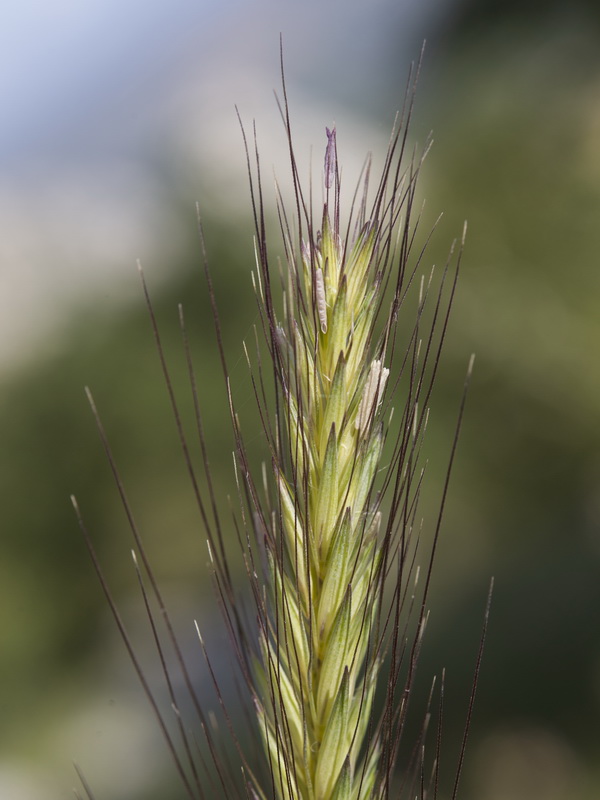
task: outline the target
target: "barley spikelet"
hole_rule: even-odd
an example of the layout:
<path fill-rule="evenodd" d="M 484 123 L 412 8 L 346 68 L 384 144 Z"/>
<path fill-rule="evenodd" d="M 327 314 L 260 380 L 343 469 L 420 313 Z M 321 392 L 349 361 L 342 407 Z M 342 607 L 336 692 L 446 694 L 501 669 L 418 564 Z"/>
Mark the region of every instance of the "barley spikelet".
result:
<path fill-rule="evenodd" d="M 290 475 L 284 475 L 280 464 L 276 464 L 281 520 L 282 552 L 271 556 L 273 629 L 263 632 L 262 648 L 264 700 L 259 706 L 263 735 L 275 772 L 278 798 L 350 798 L 376 685 L 378 659 L 368 652 L 378 604 L 380 557 L 377 545 L 378 514 L 368 503 L 382 448 L 382 432 L 377 415 L 388 372 L 371 353 L 371 333 L 378 298 L 373 253 L 377 242 L 377 222 L 367 223 L 346 253 L 326 203 L 319 239 L 305 247 L 300 272 L 302 302 L 288 294 L 288 324 L 279 341 L 289 341 L 291 352 L 281 357 L 288 429 Z M 372 757 L 358 797 L 371 797 L 376 759 Z"/>
<path fill-rule="evenodd" d="M 293 235 L 284 206 L 279 206 L 287 258 L 281 316 L 276 311 L 264 226 L 259 172 L 255 208 L 257 212 L 258 298 L 279 394 L 275 424 L 265 429 L 271 445 L 275 502 L 259 504 L 255 486 L 247 474 L 241 438 L 238 456 L 254 506 L 258 538 L 264 542 L 266 589 L 254 580 L 259 614 L 259 651 L 250 668 L 254 703 L 270 768 L 271 785 L 266 791 L 255 785 L 254 792 L 282 800 L 363 800 L 386 797 L 407 710 L 396 699 L 404 647 L 398 633 L 410 574 L 408 558 L 418 495 L 416 456 L 426 423 L 417 413 L 420 399 L 427 405 L 449 309 L 439 295 L 422 354 L 419 326 L 429 287 L 422 288 L 405 355 L 396 361 L 400 371 L 391 381 L 389 364 L 395 353 L 398 316 L 418 263 L 408 268 L 413 232 L 409 223 L 419 165 L 413 160 L 405 171 L 401 166 L 406 133 L 402 126 L 393 134 L 382 176 L 367 214 L 370 164 L 366 166 L 361 192 L 342 231 L 340 205 L 341 192 L 335 130 L 328 130 L 323 179 L 324 204 L 316 230 L 297 176 L 286 107 L 284 113 L 290 144 L 297 208 L 296 231 Z M 382 472 L 382 452 L 389 430 L 383 416 L 387 397 L 403 376 L 407 387 L 390 463 Z M 386 652 L 393 653 L 385 711 L 377 715 L 372 708 Z M 404 689 L 409 689 L 425 622 L 422 604 Z M 384 526 L 380 508 L 383 491 L 391 487 L 391 512 Z M 392 600 L 384 609 L 385 587 L 392 572 Z M 436 341 L 436 325 L 442 324 L 442 335 Z"/>
<path fill-rule="evenodd" d="M 368 158 L 352 202 L 344 215 L 335 129 L 328 129 L 322 180 L 323 202 L 315 213 L 312 194 L 303 191 L 295 158 L 284 83 L 283 119 L 288 140 L 294 193 L 293 215 L 276 190 L 284 253 L 279 292 L 271 262 L 258 149 L 253 158 L 244 132 L 255 224 L 257 272 L 253 276 L 268 361 L 259 343 L 257 369 L 246 349 L 254 393 L 271 461 L 260 487 L 241 431 L 208 263 L 206 273 L 235 441 L 234 461 L 240 502 L 239 516 L 233 513 L 255 606 L 243 602 L 230 564 L 207 455 L 196 381 L 181 308 L 180 316 L 208 496 L 204 497 L 194 469 L 146 285 L 144 291 L 181 444 L 206 536 L 217 596 L 261 732 L 261 757 L 252 756 L 236 733 L 215 670 L 199 637 L 242 771 L 230 769 L 231 757 L 219 744 L 215 725 L 202 707 L 149 562 L 93 399 L 88 396 L 143 566 L 207 748 L 206 759 L 184 724 L 140 570 L 138 574 L 185 756 L 181 756 L 133 650 L 75 502 L 77 513 L 98 576 L 142 685 L 156 715 L 187 797 L 204 800 L 207 785 L 228 800 L 424 800 L 438 797 L 440 729 L 428 783 L 425 779 L 424 746 L 432 699 L 424 710 L 422 730 L 408 749 L 402 745 L 426 620 L 431 572 L 464 402 L 463 398 L 440 505 L 426 551 L 419 550 L 422 524 L 417 512 L 423 477 L 420 454 L 461 258 L 450 259 L 437 278 L 420 276 L 423 250 L 415 252 L 414 200 L 422 158 L 405 154 L 414 87 L 409 88 L 405 110 L 394 128 L 379 180 L 371 188 L 371 164 Z M 452 796 L 455 800 L 466 739 L 465 731 Z M 266 363 L 272 368 L 274 394 L 267 389 Z M 467 721 L 468 730 L 481 654 L 480 650 Z M 394 778 L 399 760 L 403 779 Z M 418 588 L 419 562 L 424 576 Z"/>

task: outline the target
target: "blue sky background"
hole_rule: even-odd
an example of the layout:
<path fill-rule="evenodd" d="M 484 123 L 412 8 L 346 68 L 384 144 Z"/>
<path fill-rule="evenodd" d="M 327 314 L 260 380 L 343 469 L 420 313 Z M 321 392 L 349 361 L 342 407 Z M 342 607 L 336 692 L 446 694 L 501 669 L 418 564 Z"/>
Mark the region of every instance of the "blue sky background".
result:
<path fill-rule="evenodd" d="M 0 367 L 35 354 L 40 346 L 39 334 L 57 329 L 74 301 L 99 289 L 122 299 L 128 296 L 125 286 L 113 289 L 116 276 L 130 275 L 136 258 L 160 260 L 176 254 L 180 235 L 164 194 L 164 178 L 178 160 L 196 161 L 195 185 L 190 187 L 192 203 L 215 175 L 233 206 L 243 184 L 242 153 L 234 105 L 239 105 L 245 119 L 260 118 L 267 108 L 271 119 L 277 121 L 272 89 L 279 86 L 279 33 L 284 36 L 287 76 L 297 107 L 313 111 L 297 113 L 297 130 L 310 121 L 307 141 L 314 142 L 316 118 L 322 125 L 357 115 L 370 126 L 385 97 L 400 105 L 407 72 L 398 68 L 418 55 L 421 40 L 444 21 L 439 12 L 454 3 L 408 0 L 278 2 L 274 0 L 178 0 L 146 2 L 56 0 L 50 3 L 26 0 L 4 5 L 0 29 L 0 297 Z"/>

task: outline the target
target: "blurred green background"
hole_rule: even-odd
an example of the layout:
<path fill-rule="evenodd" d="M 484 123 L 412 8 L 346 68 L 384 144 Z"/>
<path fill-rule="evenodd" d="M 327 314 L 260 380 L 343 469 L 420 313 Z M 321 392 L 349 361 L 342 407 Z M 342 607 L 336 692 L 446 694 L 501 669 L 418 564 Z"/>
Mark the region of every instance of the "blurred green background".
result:
<path fill-rule="evenodd" d="M 592 800 L 600 795 L 600 111 L 599 17 L 596 4 L 473 2 L 429 4 L 376 4 L 368 13 L 352 3 L 308 4 L 289 17 L 271 3 L 233 3 L 213 25 L 210 51 L 197 75 L 214 92 L 186 95 L 195 116 L 186 119 L 170 81 L 181 73 L 193 88 L 192 58 L 139 68 L 136 89 L 114 91 L 112 113 L 135 121 L 115 169 L 145 172 L 145 186 L 155 190 L 155 209 L 134 223 L 184 420 L 193 439 L 193 421 L 176 308 L 183 301 L 196 367 L 212 468 L 224 520 L 229 520 L 228 495 L 236 496 L 231 465 L 232 441 L 204 279 L 194 204 L 200 202 L 234 388 L 252 429 L 251 388 L 241 343 L 252 338 L 257 317 L 249 275 L 253 265 L 251 214 L 233 102 L 241 102 L 247 120 L 262 114 L 249 97 L 268 101 L 277 85 L 277 28 L 286 38 L 292 113 L 320 163 L 324 126 L 336 120 L 341 159 L 381 148 L 401 100 L 409 62 L 428 38 L 412 135 L 421 144 L 433 128 L 435 142 L 423 173 L 424 229 L 444 212 L 425 262 L 439 264 L 467 218 L 469 230 L 459 290 L 433 406 L 429 450 L 433 471 L 426 499 L 438 497 L 469 355 L 476 352 L 475 369 L 446 513 L 422 666 L 423 698 L 431 675 L 447 667 L 447 704 L 443 772 L 450 783 L 459 749 L 490 575 L 496 587 L 461 792 L 463 800 Z M 70 761 L 78 761 L 100 797 L 110 800 L 174 800 L 184 796 L 108 614 L 68 500 L 75 493 L 152 685 L 164 695 L 132 566 L 127 523 L 82 390 L 91 385 L 141 530 L 203 697 L 216 706 L 193 632 L 193 618 L 205 632 L 220 674 L 228 669 L 227 639 L 212 597 L 204 536 L 181 455 L 144 303 L 136 282 L 134 249 L 117 250 L 119 265 L 101 282 L 102 254 L 111 249 L 110 235 L 101 248 L 81 234 L 75 205 L 63 208 L 78 245 L 66 254 L 58 232 L 36 248 L 54 290 L 39 307 L 44 325 L 20 338 L 24 320 L 33 327 L 39 312 L 19 313 L 2 334 L 15 340 L 0 375 L 0 631 L 0 796 L 12 800 L 57 800 L 77 784 Z M 69 163 L 102 156 L 119 149 L 97 120 L 60 152 L 61 131 L 51 125 L 44 165 Z M 271 188 L 271 141 L 284 139 L 271 107 L 261 149 L 268 196 Z M 22 188 L 25 157 L 8 150 L 3 209 L 10 207 L 10 187 Z M 3 250 L 2 274 L 20 271 L 17 248 Z M 175 117 L 178 128 L 168 133 L 147 110 L 160 98 L 160 118 Z M 252 64 L 252 38 L 260 57 L 251 96 L 245 66 Z M 26 215 L 25 238 L 40 235 L 35 214 Z M 200 21 L 185 34 L 188 49 L 202 36 Z M 264 454 L 260 434 L 248 436 L 256 458 Z M 222 104 L 230 116 L 226 132 L 216 111 Z M 79 196 L 98 199 L 93 182 Z M 432 523 L 437 509 L 427 505 L 423 512 Z M 5 283 L 7 308 L 13 302 L 10 283 Z M 76 278 L 85 289 L 70 297 Z M 4 214 L 5 239 L 14 233 Z M 222 161 L 214 156 L 223 137 Z M 74 277 L 63 271 L 69 257 Z"/>

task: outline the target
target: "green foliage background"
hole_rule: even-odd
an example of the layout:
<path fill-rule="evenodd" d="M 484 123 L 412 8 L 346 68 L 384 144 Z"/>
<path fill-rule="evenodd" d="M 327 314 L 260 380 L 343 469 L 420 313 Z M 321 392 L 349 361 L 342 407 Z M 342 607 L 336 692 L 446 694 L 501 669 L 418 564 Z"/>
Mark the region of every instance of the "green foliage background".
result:
<path fill-rule="evenodd" d="M 447 512 L 423 665 L 423 692 L 431 674 L 447 666 L 446 770 L 458 753 L 489 576 L 496 577 L 496 590 L 462 793 L 464 800 L 592 800 L 599 792 L 600 632 L 600 371 L 597 358 L 600 339 L 600 77 L 594 32 L 575 25 L 515 32 L 511 27 L 437 44 L 424 72 L 413 136 L 422 139 L 433 126 L 436 142 L 425 169 L 426 221 L 445 211 L 427 261 L 443 262 L 448 241 L 469 221 L 469 237 L 445 363 L 434 399 L 429 449 L 433 478 L 423 511 L 432 520 L 468 357 L 475 351 L 476 365 Z M 140 301 L 117 311 L 98 302 L 75 315 L 67 334 L 36 361 L 2 378 L 0 401 L 1 593 L 0 745 L 9 758 L 36 760 L 46 769 L 61 758 L 69 771 L 63 721 L 84 704 L 123 705 L 137 693 L 112 629 L 69 504 L 69 493 L 76 494 L 136 640 L 144 646 L 125 521 L 82 391 L 86 383 L 92 387 L 159 576 L 174 606 L 176 620 L 200 673 L 203 669 L 190 632 L 192 616 L 205 621 L 221 662 L 220 645 L 226 645 L 210 595 L 205 544 L 185 473 L 140 291 Z M 172 267 L 173 278 L 154 298 L 187 425 L 193 424 L 177 323 L 177 303 L 183 300 L 194 351 L 213 470 L 223 506 L 232 490 L 231 440 L 190 197 L 173 199 L 188 214 L 189 256 Z M 251 424 L 251 391 L 240 342 L 251 337 L 256 315 L 249 276 L 252 263 L 251 228 L 230 230 L 225 219 L 206 219 L 207 240 L 234 382 Z M 151 769 L 152 785 L 123 782 L 114 798 L 179 798 L 172 778 Z M 104 769 L 93 763 L 87 769 L 101 782 Z M 87 751 L 75 754 L 86 765 Z"/>

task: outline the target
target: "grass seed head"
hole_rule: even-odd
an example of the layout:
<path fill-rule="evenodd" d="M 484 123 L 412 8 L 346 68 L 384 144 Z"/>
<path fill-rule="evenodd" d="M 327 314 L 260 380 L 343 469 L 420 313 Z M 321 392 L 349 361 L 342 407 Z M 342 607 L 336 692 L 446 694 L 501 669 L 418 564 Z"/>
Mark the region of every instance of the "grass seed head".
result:
<path fill-rule="evenodd" d="M 241 516 L 234 518 L 253 599 L 255 624 L 242 603 L 228 558 L 206 451 L 196 383 L 181 313 L 182 326 L 210 502 L 206 503 L 198 486 L 149 296 L 141 275 L 164 376 L 206 534 L 212 573 L 225 624 L 233 641 L 261 734 L 264 769 L 258 769 L 234 734 L 245 786 L 228 771 L 229 756 L 221 754 L 198 698 L 136 526 L 95 403 L 88 396 L 131 527 L 133 537 L 209 749 L 207 776 L 229 798 L 253 797 L 262 800 L 381 800 L 437 796 L 439 758 L 436 752 L 432 796 L 423 785 L 420 755 L 402 763 L 408 778 L 399 794 L 392 778 L 402 743 L 427 614 L 426 604 L 447 484 L 422 579 L 417 586 L 417 547 L 422 531 L 417 511 L 424 471 L 419 457 L 458 272 L 445 267 L 437 284 L 418 282 L 423 252 L 414 253 L 416 228 L 412 218 L 420 160 L 405 154 L 413 94 L 408 93 L 405 117 L 394 129 L 379 179 L 371 186 L 371 161 L 367 159 L 359 187 L 344 216 L 336 130 L 328 130 L 322 179 L 323 202 L 316 215 L 312 196 L 305 196 L 298 174 L 286 101 L 282 110 L 289 147 L 294 193 L 294 219 L 280 201 L 279 212 L 286 262 L 278 269 L 284 285 L 279 295 L 271 264 L 257 148 L 254 168 L 245 136 L 256 230 L 253 282 L 274 381 L 274 400 L 265 386 L 265 362 L 260 349 L 257 375 L 244 347 L 272 468 L 263 466 L 256 481 L 242 433 L 227 365 L 213 284 L 206 260 L 205 269 L 235 441 L 234 466 Z M 80 524 L 102 586 L 189 798 L 204 797 L 191 741 L 178 714 L 191 780 L 132 649 L 74 500 Z M 235 730 L 199 629 L 198 636 L 228 729 Z M 411 752 L 421 754 L 429 712 L 427 708 L 422 735 Z M 169 690 L 173 686 L 157 640 Z M 454 793 L 462 764 L 463 742 Z M 392 429 L 392 400 L 397 408 Z"/>
<path fill-rule="evenodd" d="M 272 533 L 270 561 L 271 603 L 261 609 L 261 659 L 255 663 L 260 726 L 271 770 L 272 788 L 278 800 L 324 800 L 386 797 L 397 744 L 387 740 L 403 726 L 403 711 L 394 711 L 394 693 L 389 694 L 387 710 L 374 722 L 371 712 L 386 649 L 397 656 L 399 615 L 384 617 L 385 584 L 390 571 L 400 575 L 408 554 L 409 520 L 416 499 L 412 487 L 414 451 L 419 427 L 415 408 L 425 388 L 425 366 L 418 356 L 418 317 L 404 357 L 404 369 L 413 373 L 412 395 L 405 398 L 403 426 L 396 436 L 391 465 L 383 470 L 382 490 L 393 483 L 392 511 L 384 527 L 378 477 L 387 430 L 381 417 L 391 369 L 389 364 L 396 344 L 398 312 L 410 283 L 410 215 L 419 165 L 401 168 L 404 140 L 399 129 L 393 136 L 381 179 L 369 207 L 369 177 L 365 177 L 361 198 L 350 209 L 346 230 L 341 230 L 341 188 L 338 165 L 336 131 L 328 129 L 322 181 L 324 201 L 317 230 L 298 180 L 291 147 L 296 193 L 298 248 L 289 243 L 293 236 L 284 222 L 288 264 L 283 318 L 279 319 L 272 293 L 266 241 L 259 238 L 257 249 L 262 288 L 262 314 L 273 360 L 279 395 L 278 418 L 284 422 L 282 435 L 269 437 L 276 443 L 274 458 L 278 508 Z M 398 576 L 393 592 L 399 610 L 404 580 Z M 389 316 L 382 319 L 381 308 L 389 302 Z M 401 566 L 391 570 L 392 558 Z M 282 207 L 279 218 L 288 220 Z"/>

